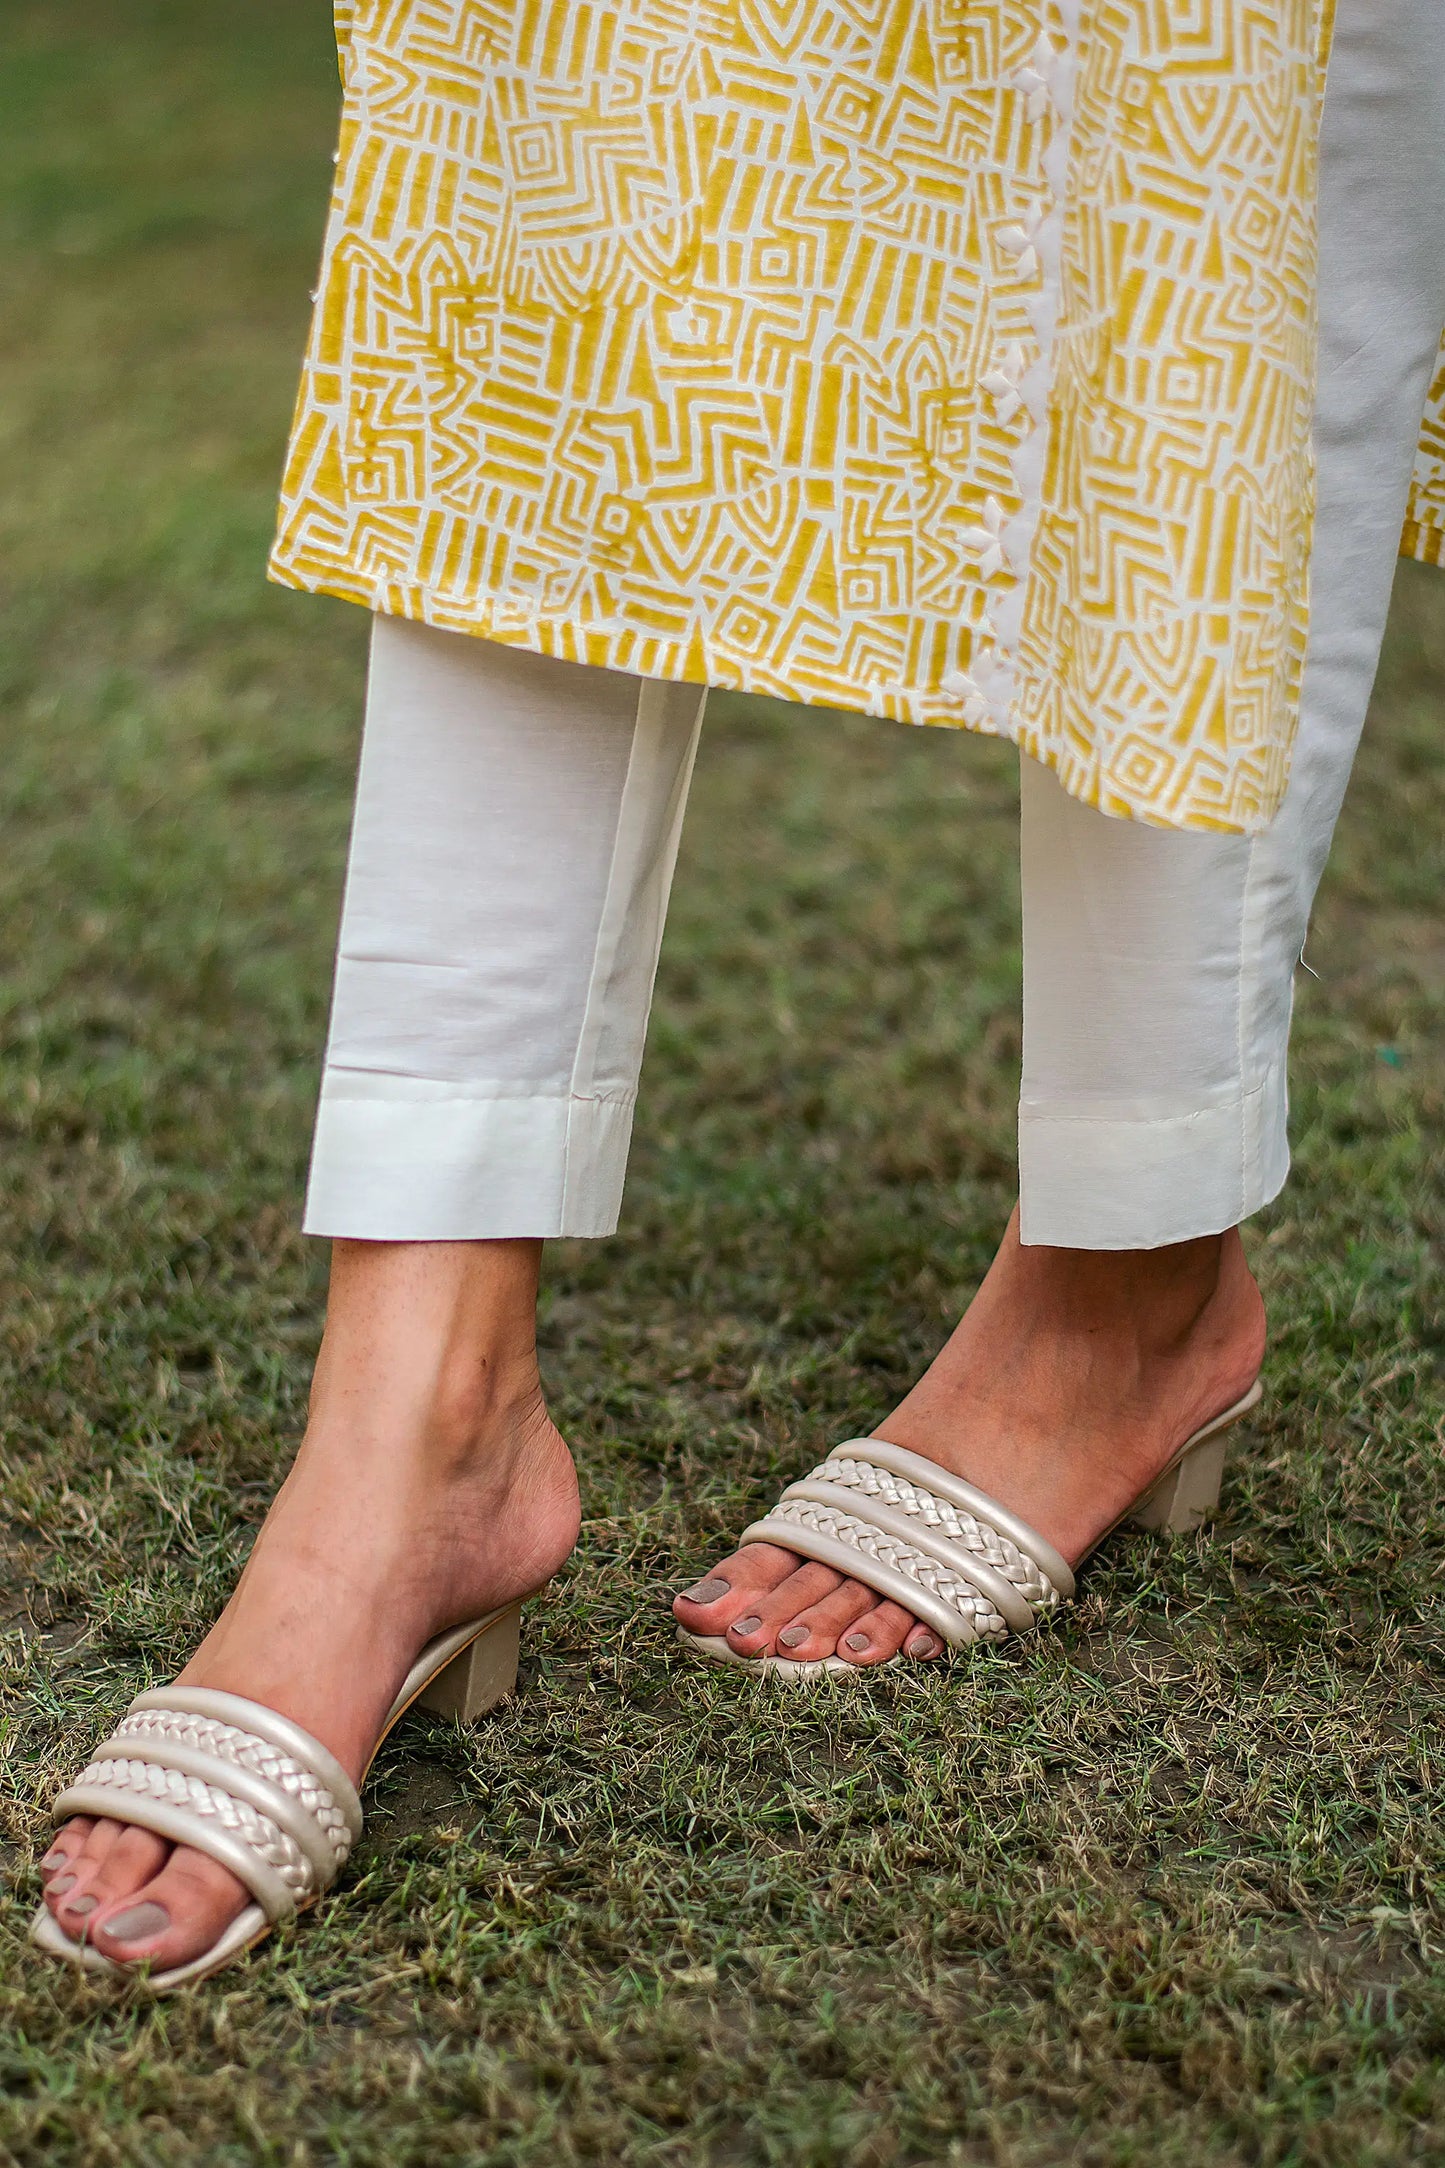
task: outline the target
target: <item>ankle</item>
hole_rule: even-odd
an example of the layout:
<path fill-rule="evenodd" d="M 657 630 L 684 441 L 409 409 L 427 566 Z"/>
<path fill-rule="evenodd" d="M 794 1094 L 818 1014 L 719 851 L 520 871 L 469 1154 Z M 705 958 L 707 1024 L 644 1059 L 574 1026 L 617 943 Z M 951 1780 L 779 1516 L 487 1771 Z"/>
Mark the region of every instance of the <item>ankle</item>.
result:
<path fill-rule="evenodd" d="M 1126 1253 L 1116 1261 L 1111 1288 L 1120 1330 L 1130 1333 L 1145 1360 L 1169 1362 L 1186 1355 L 1197 1361 L 1228 1350 L 1231 1361 L 1248 1365 L 1251 1380 L 1264 1356 L 1265 1309 L 1237 1230 L 1153 1251 Z"/>
<path fill-rule="evenodd" d="M 536 1361 L 519 1358 L 513 1361 L 445 1365 L 419 1424 L 417 1445 L 434 1481 L 472 1477 L 482 1465 L 494 1466 L 503 1477 L 552 1431 Z"/>
<path fill-rule="evenodd" d="M 311 1394 L 310 1431 L 402 1442 L 460 1463 L 543 1418 L 535 1342 L 535 1314 L 540 1242 L 336 1243 L 333 1247 L 331 1298 Z"/>
<path fill-rule="evenodd" d="M 1036 1250 L 1021 1253 L 1051 1313 L 1081 1325 L 1126 1328 L 1136 1321 L 1147 1321 L 1154 1330 L 1187 1330 L 1218 1292 L 1222 1246 L 1219 1237 L 1147 1251 Z"/>
<path fill-rule="evenodd" d="M 1012 1223 L 987 1277 L 949 1342 L 890 1418 L 886 1435 L 907 1446 L 899 1424 L 954 1425 L 959 1396 L 1016 1429 L 1021 1403 L 1052 1408 L 1098 1405 L 1116 1423 L 1136 1408 L 1143 1434 L 1156 1428 L 1160 1392 L 1181 1398 L 1186 1415 L 1200 1396 L 1205 1418 L 1249 1389 L 1264 1355 L 1266 1314 L 1236 1231 L 1159 1251 L 1087 1252 L 1021 1246 Z"/>
<path fill-rule="evenodd" d="M 1022 1311 L 1056 1338 L 1131 1345 L 1146 1359 L 1166 1359 L 1183 1351 L 1214 1316 L 1242 1316 L 1262 1307 L 1237 1230 L 1153 1249 L 1134 1251 L 1091 1251 L 1022 1246 L 1011 1223 L 985 1289 L 1016 1314 Z"/>

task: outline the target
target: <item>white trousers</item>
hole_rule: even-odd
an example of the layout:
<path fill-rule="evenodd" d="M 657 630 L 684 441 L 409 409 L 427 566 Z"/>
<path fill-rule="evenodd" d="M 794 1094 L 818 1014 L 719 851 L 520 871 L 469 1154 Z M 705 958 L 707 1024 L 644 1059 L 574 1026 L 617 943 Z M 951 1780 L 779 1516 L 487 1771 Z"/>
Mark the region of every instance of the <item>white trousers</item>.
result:
<path fill-rule="evenodd" d="M 1187 834 L 1112 821 L 1074 801 L 1035 763 L 1023 761 L 1024 1071 L 1019 1130 L 1023 1238 L 1028 1242 L 1090 1248 L 1147 1248 L 1230 1227 L 1276 1194 L 1288 1171 L 1286 1067 L 1292 980 L 1375 677 L 1419 423 L 1445 317 L 1445 33 L 1438 0 L 1341 0 L 1322 142 L 1319 505 L 1301 729 L 1284 809 L 1267 834 L 1246 839 Z M 383 1240 L 606 1234 L 616 1226 L 652 985 L 705 696 L 699 689 L 634 679 L 392 619 L 377 619 L 329 1048 L 319 1108 L 306 1226 L 311 1233 Z"/>

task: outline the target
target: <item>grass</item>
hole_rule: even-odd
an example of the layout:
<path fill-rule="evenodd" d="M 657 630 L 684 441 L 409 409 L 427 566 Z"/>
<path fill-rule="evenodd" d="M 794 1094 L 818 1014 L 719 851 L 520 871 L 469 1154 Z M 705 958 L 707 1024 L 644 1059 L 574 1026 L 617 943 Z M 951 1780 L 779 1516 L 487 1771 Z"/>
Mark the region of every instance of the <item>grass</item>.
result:
<path fill-rule="evenodd" d="M 321 0 L 11 0 L 0 23 L 0 441 L 0 1382 L 4 1467 L 4 1961 L 0 1989 L 0 2162 L 11 2163 L 665 2168 L 1019 2168 L 1426 2163 L 1445 2158 L 1445 1929 L 1440 1906 L 1442 1302 L 1445 931 L 1445 581 L 1406 567 L 1370 734 L 1312 940 L 1297 1036 L 1294 1182 L 1251 1239 L 1274 1319 L 1267 1408 L 1247 1437 L 1219 1527 L 1197 1541 L 1115 1543 L 1058 1629 L 935 1678 L 909 1673 L 797 1699 L 675 1662 L 662 1598 L 828 1439 L 868 1423 L 937 1345 L 987 1261 L 1011 1199 L 1018 986 L 1014 767 L 1003 748 L 870 722 L 719 702 L 707 734 L 663 967 L 623 1233 L 549 1254 L 545 1370 L 584 1469 L 587 1523 L 578 1558 L 534 1619 L 523 1696 L 471 1737 L 409 1721 L 382 1757 L 356 1867 L 326 1908 L 192 2000 L 136 2008 L 27 1955 L 42 1804 L 107 1717 L 177 1664 L 224 1595 L 296 1436 L 321 1315 L 324 1257 L 296 1233 L 355 753 L 364 625 L 358 612 L 265 588 L 260 575 L 328 176 L 336 90 Z"/>

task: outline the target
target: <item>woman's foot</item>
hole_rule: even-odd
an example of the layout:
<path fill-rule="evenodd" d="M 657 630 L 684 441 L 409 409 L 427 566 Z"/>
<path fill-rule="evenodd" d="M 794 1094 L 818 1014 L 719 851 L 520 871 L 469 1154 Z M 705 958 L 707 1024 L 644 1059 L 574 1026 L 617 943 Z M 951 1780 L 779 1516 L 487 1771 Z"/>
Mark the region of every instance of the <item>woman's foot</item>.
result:
<path fill-rule="evenodd" d="M 1245 1395 L 1258 1373 L 1265 1346 L 1265 1314 L 1237 1231 L 1151 1252 L 1089 1252 L 1021 1246 L 1014 1215 L 993 1265 L 958 1328 L 923 1377 L 873 1434 L 939 1463 L 1012 1509 L 1074 1564 L 1147 1487 L 1189 1435 Z M 943 1655 L 943 1643 L 906 1611 L 832 1569 L 768 1544 L 749 1544 L 674 1602 L 674 1616 L 692 1634 L 722 1636 L 739 1656 L 814 1661 L 833 1654 L 863 1666 L 884 1662 L 900 1650 L 925 1659 Z"/>
<path fill-rule="evenodd" d="M 236 1692 L 290 1717 L 313 1735 L 359 1780 L 396 1692 L 419 1650 L 434 1634 L 527 1594 L 547 1580 L 573 1549 L 580 1517 L 571 1456 L 544 1409 L 533 1341 L 539 1243 L 394 1244 L 339 1242 L 334 1247 L 330 1304 L 306 1436 L 225 1611 L 181 1675 L 182 1682 Z M 200 1956 L 251 1900 L 243 1885 L 208 1857 L 119 1822 L 75 1820 L 60 1831 L 42 1863 L 46 1903 L 65 1932 L 116 1960 L 167 1969 Z"/>

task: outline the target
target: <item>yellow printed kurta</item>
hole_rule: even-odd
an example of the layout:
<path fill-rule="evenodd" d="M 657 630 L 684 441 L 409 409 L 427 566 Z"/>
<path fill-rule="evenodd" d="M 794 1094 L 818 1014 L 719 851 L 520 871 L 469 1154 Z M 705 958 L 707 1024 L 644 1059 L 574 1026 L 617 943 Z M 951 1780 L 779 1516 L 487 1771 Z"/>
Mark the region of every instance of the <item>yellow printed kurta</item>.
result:
<path fill-rule="evenodd" d="M 438 625 L 618 669 L 1010 735 L 1086 801 L 1127 817 L 1197 828 L 1254 830 L 1276 811 L 1287 776 L 1305 642 L 1312 521 L 1316 155 L 1330 0 L 512 0 L 340 0 L 345 106 L 335 194 L 272 564 L 274 578 Z M 1414 555 L 1445 562 L 1445 367 L 1403 542 Z"/>
<path fill-rule="evenodd" d="M 1404 554 L 1433 565 L 1445 567 L 1445 342 L 1443 342 L 1440 362 L 1432 386 L 1416 465 L 1402 547 Z"/>

